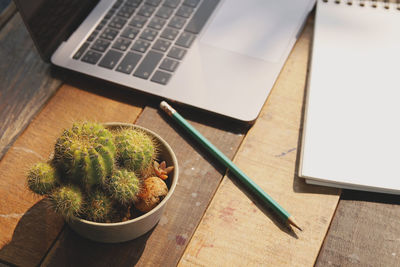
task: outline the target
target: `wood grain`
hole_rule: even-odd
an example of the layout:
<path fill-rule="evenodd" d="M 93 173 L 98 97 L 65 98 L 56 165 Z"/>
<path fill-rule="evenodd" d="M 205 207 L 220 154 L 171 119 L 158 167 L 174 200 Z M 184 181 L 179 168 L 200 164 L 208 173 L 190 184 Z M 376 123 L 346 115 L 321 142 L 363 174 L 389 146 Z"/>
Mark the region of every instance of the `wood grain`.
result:
<path fill-rule="evenodd" d="M 303 232 L 288 230 L 273 214 L 271 210 L 258 206 L 257 201 L 244 192 L 240 184 L 236 183 L 234 178 L 225 177 L 191 240 L 179 265 L 186 266 L 313 266 L 339 200 L 338 190 L 306 185 L 303 179 L 297 178 L 296 165 L 303 100 L 308 62 L 309 48 L 312 32 L 310 20 L 289 58 L 256 123 L 246 136 L 234 160 L 237 165 L 297 219 L 300 225 L 304 228 Z"/>
<path fill-rule="evenodd" d="M 400 200 L 398 196 L 381 194 L 375 193 L 344 190 L 334 218 L 326 238 L 315 266 L 400 266 Z"/>
<path fill-rule="evenodd" d="M 18 13 L 13 16 L 13 17 L 0 31 L 0 93 L 0 159 L 15 140 L 18 135 L 25 129 L 31 120 L 42 108 L 45 103 L 55 92 L 62 82 L 50 75 L 51 70 L 50 65 L 43 62 L 35 49 L 32 41 Z"/>
<path fill-rule="evenodd" d="M 60 89 L 9 150 L 0 162 L 0 260 L 20 266 L 35 266 L 39 264 L 56 238 L 63 226 L 63 220 L 46 208 L 46 202 L 28 192 L 25 186 L 26 172 L 33 163 L 47 159 L 52 151 L 57 137 L 63 129 L 71 126 L 74 121 L 91 120 L 101 122 L 113 121 L 134 122 L 141 111 L 141 107 L 127 104 L 64 85 Z"/>
<path fill-rule="evenodd" d="M 218 165 L 214 166 L 214 160 L 203 149 L 197 149 L 197 144 L 187 137 L 185 133 L 168 118 L 158 112 L 157 108 L 146 107 L 136 123 L 153 130 L 163 137 L 171 146 L 177 156 L 180 170 L 178 184 L 174 194 L 167 206 L 159 223 L 152 231 L 139 239 L 124 243 L 114 245 L 91 242 L 80 237 L 67 227 L 44 261 L 42 266 L 74 266 L 78 265 L 89 266 L 175 266 L 179 260 L 185 248 L 222 178 L 226 170 Z M 190 114 L 183 112 L 183 116 L 191 118 L 193 125 L 225 153 L 229 158 L 233 156 L 243 137 L 244 126 L 236 125 L 224 120 L 208 116 L 205 120 L 214 120 L 208 125 L 194 121 L 199 119 L 200 113 Z"/>

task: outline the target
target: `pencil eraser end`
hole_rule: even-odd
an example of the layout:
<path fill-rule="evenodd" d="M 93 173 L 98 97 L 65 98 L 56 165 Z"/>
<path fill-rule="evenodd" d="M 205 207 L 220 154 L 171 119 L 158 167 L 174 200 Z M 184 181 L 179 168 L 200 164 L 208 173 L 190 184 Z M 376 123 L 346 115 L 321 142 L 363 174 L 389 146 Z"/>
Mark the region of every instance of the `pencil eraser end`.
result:
<path fill-rule="evenodd" d="M 160 106 L 160 108 L 164 111 L 169 115 L 172 116 L 172 114 L 176 112 L 166 101 L 161 101 Z"/>

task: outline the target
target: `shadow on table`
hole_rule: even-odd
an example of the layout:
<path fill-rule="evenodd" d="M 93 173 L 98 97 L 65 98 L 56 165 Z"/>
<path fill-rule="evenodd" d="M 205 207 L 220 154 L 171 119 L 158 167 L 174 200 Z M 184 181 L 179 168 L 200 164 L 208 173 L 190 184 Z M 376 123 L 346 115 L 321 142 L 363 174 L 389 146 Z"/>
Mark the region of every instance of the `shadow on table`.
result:
<path fill-rule="evenodd" d="M 43 266 L 133 266 L 139 261 L 145 249 L 146 243 L 155 228 L 144 235 L 134 240 L 122 243 L 118 243 L 112 244 L 95 242 L 84 238 L 77 234 L 70 228 L 67 225 L 61 234 L 58 240 L 54 245 L 43 262 Z"/>
<path fill-rule="evenodd" d="M 38 202 L 27 211 L 19 220 L 14 230 L 11 241 L 4 245 L 0 250 L 0 263 L 8 264 L 18 266 L 36 266 L 40 265 L 47 266 L 130 266 L 135 265 L 140 258 L 145 248 L 146 242 L 152 233 L 154 228 L 146 234 L 132 241 L 114 244 L 104 244 L 88 240 L 78 235 L 66 225 L 64 225 L 64 220 L 50 209 L 48 200 L 44 199 Z M 10 214 L 10 220 L 19 215 L 17 214 Z"/>
<path fill-rule="evenodd" d="M 228 178 L 256 205 L 258 209 L 264 213 L 276 226 L 278 228 L 282 231 L 291 236 L 294 238 L 299 239 L 298 236 L 291 226 L 288 225 L 286 221 L 285 221 L 280 217 L 277 214 L 272 208 L 266 206 L 266 204 L 258 197 L 253 194 L 248 190 L 246 190 L 244 184 L 243 184 L 234 177 L 234 175 L 230 173 L 227 174 Z"/>
<path fill-rule="evenodd" d="M 3 221 L 9 222 L 11 226 L 13 221 L 18 220 L 10 241 L 2 246 L 0 250 L 0 259 L 8 263 L 18 266 L 37 266 L 41 260 L 53 243 L 62 229 L 64 224 L 62 218 L 48 209 L 48 202 L 45 200 L 40 200 L 23 214 L 12 213 L 4 216 L 8 216 L 8 218 L 3 217 Z M 4 229 L 5 225 L 0 226 Z"/>

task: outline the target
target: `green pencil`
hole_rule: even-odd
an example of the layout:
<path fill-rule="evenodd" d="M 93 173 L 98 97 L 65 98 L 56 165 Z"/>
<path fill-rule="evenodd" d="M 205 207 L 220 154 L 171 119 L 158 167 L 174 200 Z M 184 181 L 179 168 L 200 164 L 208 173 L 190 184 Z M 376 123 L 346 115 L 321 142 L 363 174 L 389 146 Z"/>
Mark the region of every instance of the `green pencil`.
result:
<path fill-rule="evenodd" d="M 190 124 L 174 109 L 166 102 L 163 100 L 160 104 L 160 108 L 164 111 L 171 117 L 180 125 L 195 139 L 215 157 L 221 163 L 226 167 L 254 194 L 259 197 L 260 200 L 271 208 L 285 221 L 289 224 L 292 225 L 300 230 L 302 230 L 295 221 L 293 217 L 255 183 L 244 173 L 227 157 L 217 148 Z"/>

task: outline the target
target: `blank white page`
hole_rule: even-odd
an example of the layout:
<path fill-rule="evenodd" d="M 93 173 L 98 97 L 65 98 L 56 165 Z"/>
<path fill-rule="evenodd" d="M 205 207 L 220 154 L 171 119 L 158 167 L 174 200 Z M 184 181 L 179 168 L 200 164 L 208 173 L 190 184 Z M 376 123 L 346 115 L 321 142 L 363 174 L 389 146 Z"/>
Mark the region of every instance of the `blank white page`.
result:
<path fill-rule="evenodd" d="M 371 2 L 363 1 L 366 6 L 362 7 L 354 0 L 352 5 L 347 5 L 347 0 L 337 4 L 331 0 L 326 3 L 318 0 L 316 15 L 310 74 L 309 78 L 300 170 L 300 176 L 312 179 L 316 182 L 344 184 L 348 187 L 372 191 L 400 193 L 400 12 L 393 3 L 388 10 L 379 2 L 377 8 L 371 7 Z"/>

